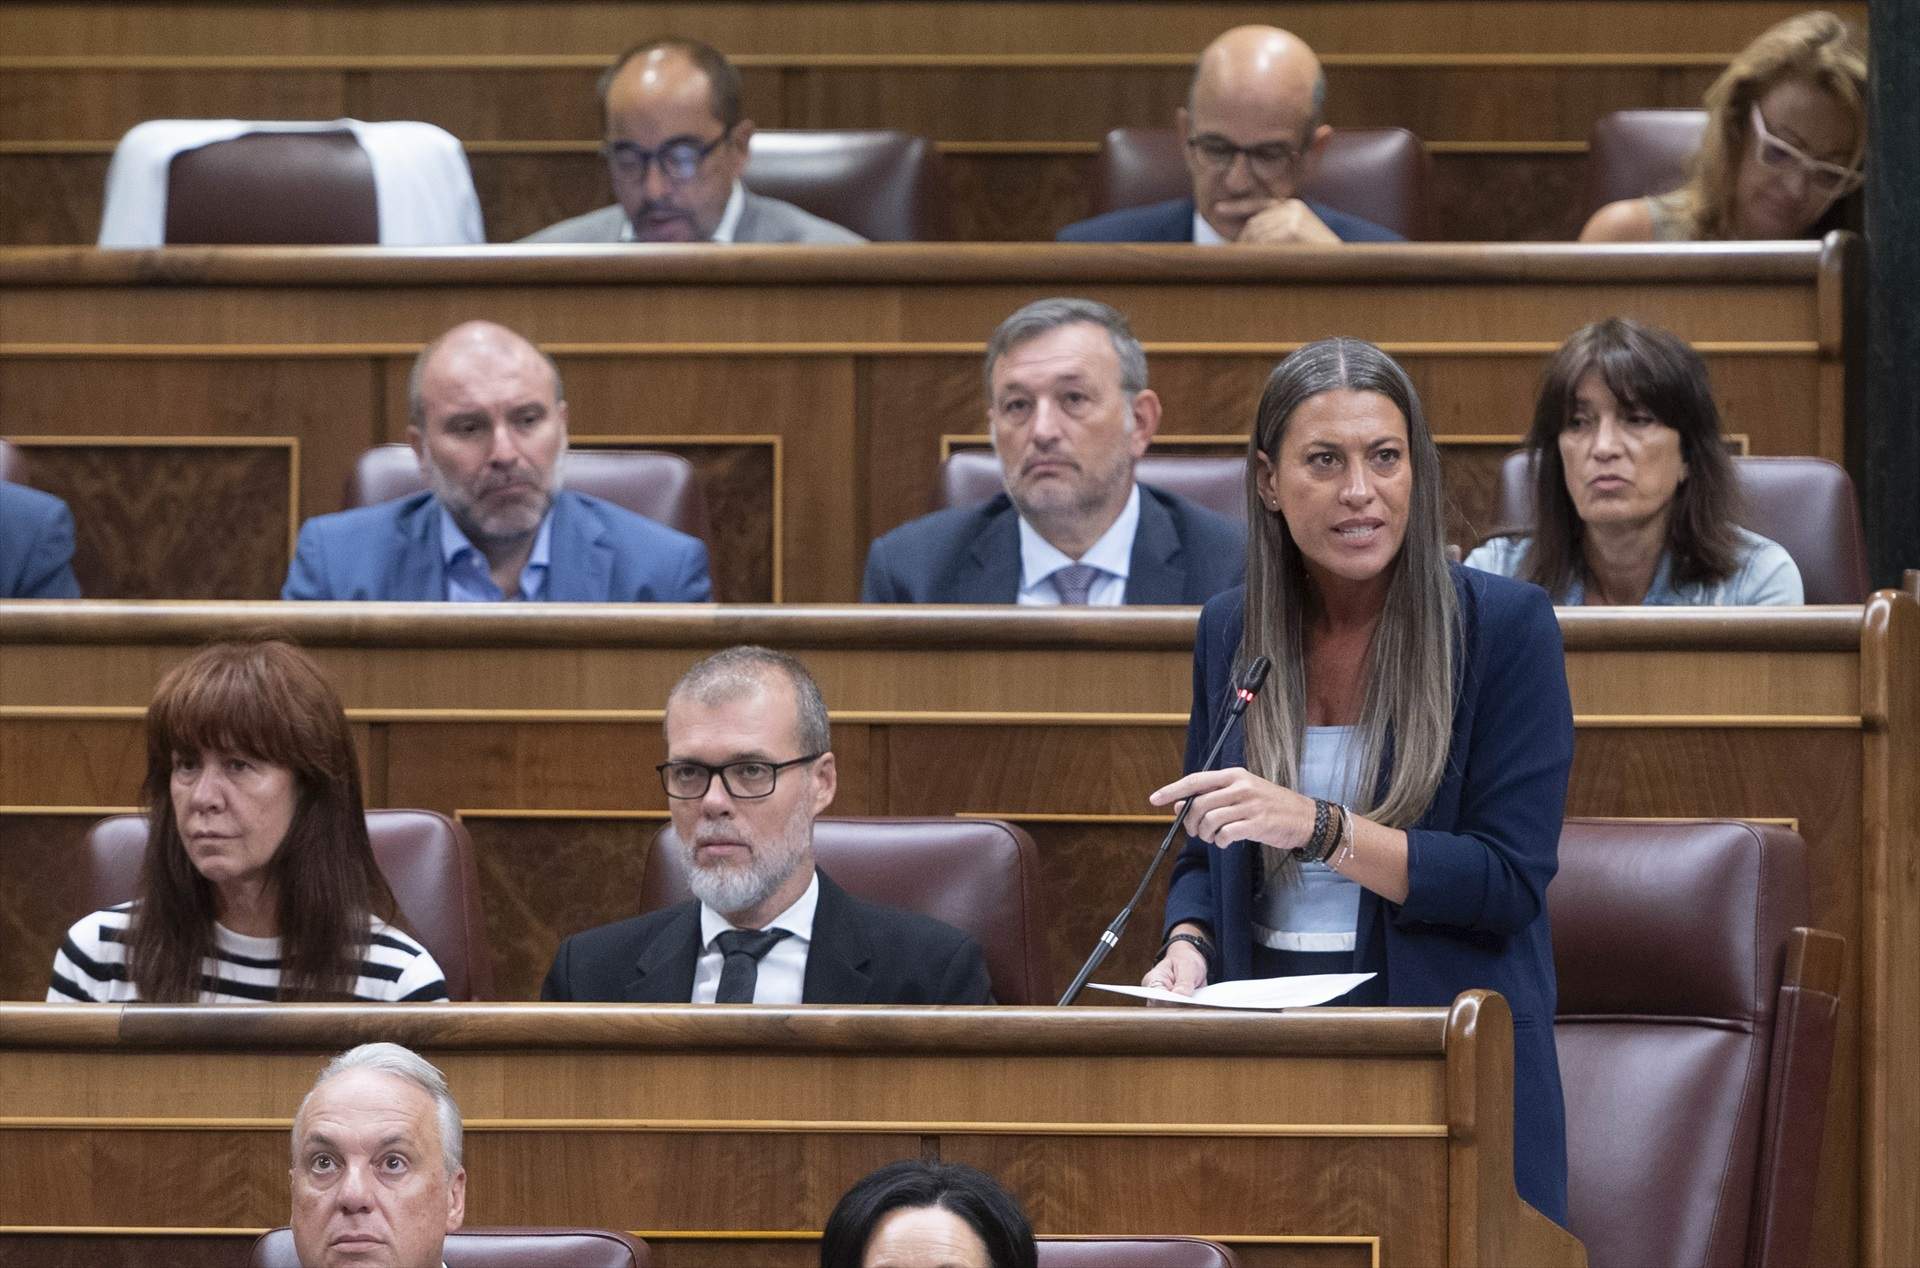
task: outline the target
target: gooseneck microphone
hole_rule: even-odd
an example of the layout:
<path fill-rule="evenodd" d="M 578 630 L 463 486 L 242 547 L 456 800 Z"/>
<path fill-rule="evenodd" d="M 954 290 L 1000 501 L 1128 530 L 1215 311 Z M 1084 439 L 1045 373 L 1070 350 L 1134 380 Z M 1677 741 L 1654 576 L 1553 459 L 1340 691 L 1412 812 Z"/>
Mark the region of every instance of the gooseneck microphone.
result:
<path fill-rule="evenodd" d="M 1110 923 L 1057 1005 L 1070 1005 L 1083 989 L 1091 975 L 1117 945 L 1128 921 L 1145 895 L 1184 820 L 1185 815 L 1198 793 L 1189 795 L 1177 808 L 1174 819 L 1131 898 Z M 1228 711 L 1221 723 L 1210 748 L 1197 769 L 1210 770 L 1233 727 L 1261 690 L 1270 671 L 1271 661 L 1260 655 L 1249 664 L 1234 688 Z"/>

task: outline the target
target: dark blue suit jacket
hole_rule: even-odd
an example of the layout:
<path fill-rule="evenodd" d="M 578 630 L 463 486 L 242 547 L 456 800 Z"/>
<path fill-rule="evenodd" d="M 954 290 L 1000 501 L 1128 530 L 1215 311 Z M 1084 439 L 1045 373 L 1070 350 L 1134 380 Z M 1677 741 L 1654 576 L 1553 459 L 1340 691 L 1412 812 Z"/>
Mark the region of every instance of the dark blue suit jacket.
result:
<path fill-rule="evenodd" d="M 1187 198 L 1139 207 L 1124 208 L 1069 225 L 1058 233 L 1057 240 L 1065 242 L 1193 242 L 1193 218 L 1196 208 L 1193 199 Z M 1312 200 L 1303 201 L 1344 242 L 1404 242 L 1401 235 L 1383 226 Z"/>
<path fill-rule="evenodd" d="M 54 496 L 15 484 L 0 481 L 0 598 L 78 598 L 81 592 L 70 566 L 74 547 L 74 523 L 65 502 Z"/>
<path fill-rule="evenodd" d="M 1511 1006 L 1514 1021 L 1516 1186 L 1524 1200 L 1564 1225 L 1567 1172 L 1563 1105 L 1553 1030 L 1557 989 L 1545 895 L 1555 871 L 1573 748 L 1573 725 L 1560 634 L 1550 601 L 1539 588 L 1456 565 L 1451 570 L 1460 602 L 1462 649 L 1447 773 L 1425 815 L 1408 831 L 1410 893 L 1401 906 L 1363 889 L 1356 933 L 1355 970 L 1381 973 L 1385 990 L 1362 1002 L 1442 1007 L 1469 988 L 1497 989 Z M 1197 920 L 1214 931 L 1224 980 L 1249 977 L 1252 970 L 1252 912 L 1260 846 L 1243 842 L 1222 849 L 1190 839 L 1174 867 L 1165 925 Z M 1187 761 L 1189 771 L 1203 758 L 1224 705 L 1242 632 L 1245 592 L 1241 587 L 1207 604 L 1198 629 Z M 1237 729 L 1215 763 L 1219 768 L 1245 764 L 1245 745 Z"/>
<path fill-rule="evenodd" d="M 984 1004 L 992 1002 L 989 977 L 982 949 L 972 937 L 931 917 L 871 903 L 848 894 L 823 872 L 801 995 L 805 1004 Z M 683 1003 L 690 1001 L 702 943 L 699 901 L 690 899 L 670 907 L 573 935 L 563 941 L 541 989 L 542 1000 Z"/>
<path fill-rule="evenodd" d="M 706 548 L 701 541 L 590 495 L 563 489 L 554 499 L 545 600 L 557 602 L 705 602 L 711 597 Z M 446 598 L 446 571 L 440 543 L 439 503 L 429 491 L 375 505 L 317 517 L 304 523 L 281 598 L 321 600 L 436 601 Z"/>
<path fill-rule="evenodd" d="M 872 543 L 861 591 L 864 602 L 1009 604 L 1017 601 L 1021 577 L 1019 515 L 1004 491 L 983 504 L 941 510 L 898 527 Z M 1200 604 L 1244 577 L 1245 532 L 1239 524 L 1175 494 L 1141 484 L 1140 518 L 1130 559 L 1125 604 Z"/>

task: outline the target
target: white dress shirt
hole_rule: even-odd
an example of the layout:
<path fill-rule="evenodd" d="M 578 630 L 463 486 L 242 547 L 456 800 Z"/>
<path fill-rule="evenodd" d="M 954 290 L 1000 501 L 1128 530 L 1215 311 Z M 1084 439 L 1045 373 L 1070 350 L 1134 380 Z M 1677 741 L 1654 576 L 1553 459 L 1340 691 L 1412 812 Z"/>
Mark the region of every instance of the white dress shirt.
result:
<path fill-rule="evenodd" d="M 1060 605 L 1060 596 L 1050 580 L 1057 570 L 1078 563 L 1101 569 L 1089 592 L 1088 606 L 1121 606 L 1124 602 L 1132 549 L 1140 518 L 1140 490 L 1135 483 L 1123 510 L 1111 526 L 1079 560 L 1071 559 L 1047 540 L 1022 517 L 1018 520 L 1023 570 L 1016 603 L 1026 606 Z"/>
<path fill-rule="evenodd" d="M 737 179 L 733 185 L 721 219 L 709 241 L 716 243 L 733 243 L 744 208 L 744 188 Z M 622 222 L 620 240 L 626 244 L 637 241 L 630 218 Z"/>
<path fill-rule="evenodd" d="M 1212 246 L 1225 245 L 1230 242 L 1217 232 L 1197 209 L 1193 216 L 1193 235 L 1192 240 L 1195 245 Z"/>
<path fill-rule="evenodd" d="M 769 1005 L 796 1005 L 802 1002 L 806 967 L 819 891 L 819 875 L 815 870 L 805 891 L 793 904 L 763 927 L 788 930 L 789 936 L 778 941 L 759 961 L 753 1003 Z M 734 927 L 724 916 L 702 902 L 700 909 L 703 950 L 697 961 L 691 1003 L 714 1003 L 725 959 L 715 944 L 716 937 Z"/>

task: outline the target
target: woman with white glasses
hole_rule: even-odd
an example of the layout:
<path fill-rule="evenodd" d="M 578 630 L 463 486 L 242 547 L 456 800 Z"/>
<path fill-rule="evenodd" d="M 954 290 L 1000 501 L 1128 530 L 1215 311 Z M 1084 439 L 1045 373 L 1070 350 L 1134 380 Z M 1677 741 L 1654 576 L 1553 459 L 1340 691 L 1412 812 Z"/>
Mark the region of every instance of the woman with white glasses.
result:
<path fill-rule="evenodd" d="M 1582 242 L 1617 242 L 1787 239 L 1820 236 L 1836 203 L 1861 185 L 1866 135 L 1866 59 L 1846 25 L 1832 13 L 1815 11 L 1792 17 L 1770 28 L 1738 55 L 1705 95 L 1708 124 L 1687 184 L 1670 193 L 1609 203 L 1594 214 L 1579 236 Z"/>

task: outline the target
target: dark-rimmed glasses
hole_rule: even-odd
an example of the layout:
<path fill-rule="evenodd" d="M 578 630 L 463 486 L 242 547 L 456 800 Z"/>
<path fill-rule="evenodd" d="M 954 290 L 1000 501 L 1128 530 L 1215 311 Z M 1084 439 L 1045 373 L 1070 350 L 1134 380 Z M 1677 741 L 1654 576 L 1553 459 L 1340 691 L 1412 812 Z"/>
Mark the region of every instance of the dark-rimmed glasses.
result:
<path fill-rule="evenodd" d="M 1288 141 L 1269 141 L 1250 146 L 1241 146 L 1218 134 L 1207 133 L 1187 138 L 1185 145 L 1207 167 L 1217 172 L 1225 172 L 1239 156 L 1245 156 L 1251 171 L 1258 179 L 1268 182 L 1283 180 L 1295 171 L 1303 152 Z"/>
<path fill-rule="evenodd" d="M 665 179 L 671 184 L 682 185 L 692 182 L 697 176 L 704 161 L 729 138 L 733 129 L 729 126 L 717 139 L 704 144 L 692 139 L 673 140 L 655 150 L 649 150 L 627 141 L 604 142 L 600 150 L 614 175 L 620 179 L 635 182 L 644 180 L 649 166 L 657 163 Z"/>
<path fill-rule="evenodd" d="M 771 795 L 775 789 L 779 772 L 790 767 L 819 760 L 824 751 L 777 763 L 754 758 L 717 765 L 685 760 L 663 762 L 656 767 L 666 794 L 673 799 L 697 799 L 706 796 L 714 775 L 718 774 L 728 795 L 736 799 L 757 799 Z"/>

